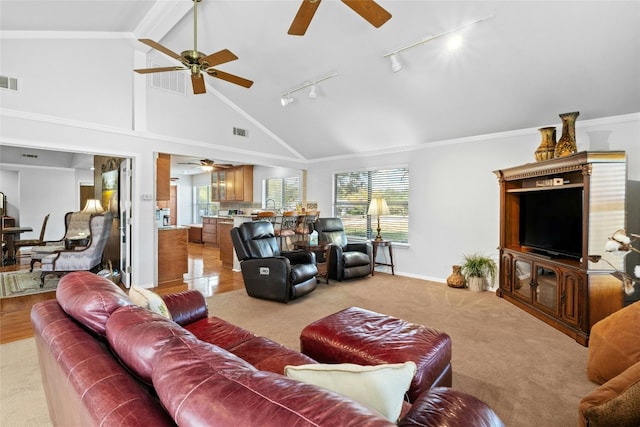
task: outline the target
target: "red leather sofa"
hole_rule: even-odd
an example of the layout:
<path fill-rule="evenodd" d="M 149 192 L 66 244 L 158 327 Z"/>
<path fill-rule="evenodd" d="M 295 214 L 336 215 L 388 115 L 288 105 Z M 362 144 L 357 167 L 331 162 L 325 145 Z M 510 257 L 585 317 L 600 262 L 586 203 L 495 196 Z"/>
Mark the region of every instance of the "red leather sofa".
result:
<path fill-rule="evenodd" d="M 58 285 L 56 299 L 34 305 L 31 316 L 46 397 L 52 422 L 57 426 L 162 426 L 166 425 L 195 426 L 387 426 L 394 425 L 373 411 L 342 395 L 283 376 L 284 366 L 314 363 L 313 359 L 215 317 L 209 317 L 204 298 L 198 291 L 190 291 L 163 297 L 172 315 L 173 321 L 132 304 L 127 294 L 108 280 L 86 271 L 65 275 Z M 496 414 L 485 404 L 472 396 L 442 386 L 424 391 L 411 404 L 407 403 L 397 426 L 504 426 Z"/>

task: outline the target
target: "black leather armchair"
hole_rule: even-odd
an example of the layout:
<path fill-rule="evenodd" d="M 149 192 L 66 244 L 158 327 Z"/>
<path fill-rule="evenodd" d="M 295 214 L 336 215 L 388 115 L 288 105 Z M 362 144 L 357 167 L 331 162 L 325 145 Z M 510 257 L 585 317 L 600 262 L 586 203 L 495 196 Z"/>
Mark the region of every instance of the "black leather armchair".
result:
<path fill-rule="evenodd" d="M 315 254 L 307 251 L 281 252 L 276 240 L 272 223 L 265 220 L 260 220 L 243 223 L 230 231 L 232 240 L 241 268 L 246 290 L 249 296 L 282 302 L 287 302 L 312 292 L 317 286 L 316 276 L 317 272 Z"/>
<path fill-rule="evenodd" d="M 315 228 L 318 233 L 318 240 L 322 242 L 331 242 L 332 245 L 328 269 L 330 278 L 336 280 L 340 281 L 347 279 L 366 276 L 371 274 L 373 266 L 373 254 L 372 245 L 367 242 L 349 243 L 346 236 L 343 223 L 340 218 L 318 218 L 315 223 Z"/>

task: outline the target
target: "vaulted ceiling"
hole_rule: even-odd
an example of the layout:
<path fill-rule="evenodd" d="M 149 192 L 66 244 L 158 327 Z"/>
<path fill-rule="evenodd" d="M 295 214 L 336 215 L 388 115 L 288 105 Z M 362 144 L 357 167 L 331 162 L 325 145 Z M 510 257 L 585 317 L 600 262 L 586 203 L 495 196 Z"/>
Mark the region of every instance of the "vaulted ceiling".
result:
<path fill-rule="evenodd" d="M 300 159 L 311 160 L 428 143 L 519 129 L 559 124 L 558 113 L 580 111 L 580 120 L 639 112 L 640 104 L 640 1 L 463 1 L 378 0 L 393 18 L 376 29 L 339 0 L 322 0 L 305 36 L 286 34 L 302 0 L 203 0 L 198 7 L 198 50 L 208 54 L 227 48 L 240 58 L 216 68 L 255 81 L 250 90 L 207 76 L 207 93 L 196 97 L 223 97 L 284 144 Z M 178 53 L 193 47 L 193 0 L 0 0 L 0 35 L 9 32 L 65 32 L 80 39 L 89 32 L 128 34 L 141 51 L 148 52 L 148 47 L 134 39 L 150 38 Z M 485 17 L 492 18 L 464 29 L 464 45 L 455 52 L 446 51 L 446 37 L 434 39 L 397 54 L 404 68 L 395 74 L 384 55 L 412 43 Z M 292 94 L 297 100 L 283 108 L 280 96 L 308 82 L 334 74 L 338 75 L 317 84 L 317 98 L 310 100 L 307 89 Z M 154 52 L 165 67 L 177 62 Z"/>

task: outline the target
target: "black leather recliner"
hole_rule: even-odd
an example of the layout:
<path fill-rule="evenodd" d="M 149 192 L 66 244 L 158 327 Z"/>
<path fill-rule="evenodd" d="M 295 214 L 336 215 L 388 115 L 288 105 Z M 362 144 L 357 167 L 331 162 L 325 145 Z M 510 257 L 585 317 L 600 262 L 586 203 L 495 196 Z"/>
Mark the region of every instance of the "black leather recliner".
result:
<path fill-rule="evenodd" d="M 315 253 L 305 251 L 281 252 L 277 243 L 272 222 L 264 220 L 260 220 L 243 223 L 230 231 L 232 240 L 241 268 L 246 290 L 249 296 L 282 302 L 287 302 L 312 292 L 317 286 L 316 276 L 317 272 Z"/>
<path fill-rule="evenodd" d="M 346 236 L 343 223 L 340 218 L 318 218 L 315 223 L 314 227 L 318 234 L 318 240 L 321 242 L 331 242 L 332 244 L 328 269 L 329 273 L 329 278 L 340 281 L 353 278 L 366 276 L 372 273 L 373 263 L 372 245 L 367 242 L 349 243 Z"/>

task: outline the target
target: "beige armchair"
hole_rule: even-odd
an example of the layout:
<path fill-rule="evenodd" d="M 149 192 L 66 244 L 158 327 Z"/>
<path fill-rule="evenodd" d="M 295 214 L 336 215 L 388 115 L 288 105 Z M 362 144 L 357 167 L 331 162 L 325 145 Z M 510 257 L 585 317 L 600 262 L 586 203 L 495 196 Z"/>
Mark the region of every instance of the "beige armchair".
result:
<path fill-rule="evenodd" d="M 30 271 L 33 271 L 35 262 L 41 262 L 41 259 L 58 251 L 68 249 L 68 245 L 69 239 L 76 239 L 80 236 L 89 236 L 90 232 L 89 222 L 92 214 L 79 211 L 80 212 L 68 212 L 65 216 L 65 234 L 60 240 L 44 241 L 38 246 L 32 248 L 31 254 Z"/>
<path fill-rule="evenodd" d="M 84 234 L 71 234 L 72 231 L 81 231 L 74 226 L 81 224 L 80 217 L 72 214 L 65 237 L 67 241 L 62 246 L 50 246 L 51 252 L 43 252 L 39 251 L 42 247 L 37 247 L 36 253 L 40 258 L 42 272 L 41 277 L 41 287 L 44 283 L 44 278 L 47 274 L 62 273 L 62 274 L 73 271 L 92 271 L 101 269 L 103 252 L 111 229 L 112 221 L 112 214 L 108 212 L 103 214 L 95 214 L 79 213 L 88 216 L 89 231 Z M 79 236 L 86 241 L 86 246 L 83 242 L 80 246 L 68 247 L 68 241 L 77 241 Z"/>

